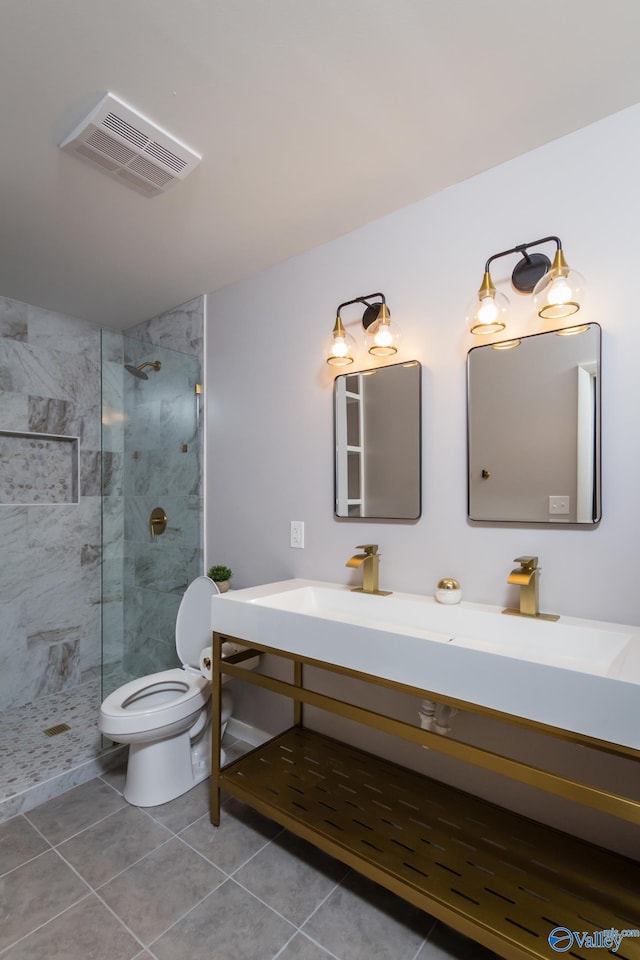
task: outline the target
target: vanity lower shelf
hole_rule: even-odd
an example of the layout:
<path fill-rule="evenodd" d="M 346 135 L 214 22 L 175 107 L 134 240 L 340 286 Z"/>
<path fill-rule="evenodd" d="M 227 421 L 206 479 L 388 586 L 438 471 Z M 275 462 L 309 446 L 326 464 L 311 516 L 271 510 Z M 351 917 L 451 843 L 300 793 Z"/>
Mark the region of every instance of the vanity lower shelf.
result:
<path fill-rule="evenodd" d="M 300 726 L 294 727 L 221 770 L 218 786 L 415 905 L 510 960 L 547 960 L 554 955 L 547 936 L 558 925 L 573 931 L 632 930 L 640 927 L 640 866 L 635 862 L 527 819 L 451 787 Z M 640 939 L 625 937 L 614 956 L 627 960 L 640 960 Z M 568 957 L 593 960 L 593 949 L 574 942 Z"/>

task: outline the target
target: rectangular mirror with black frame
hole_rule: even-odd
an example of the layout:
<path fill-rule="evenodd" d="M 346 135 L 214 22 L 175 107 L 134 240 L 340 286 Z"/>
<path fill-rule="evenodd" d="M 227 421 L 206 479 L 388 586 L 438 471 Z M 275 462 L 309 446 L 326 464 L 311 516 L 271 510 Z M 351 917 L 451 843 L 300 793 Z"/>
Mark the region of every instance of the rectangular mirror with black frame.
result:
<path fill-rule="evenodd" d="M 337 518 L 362 519 L 417 520 L 421 512 L 421 365 L 416 360 L 379 368 L 340 375 L 335 379 L 334 392 L 335 489 L 334 508 Z"/>
<path fill-rule="evenodd" d="M 468 491 L 468 516 L 470 520 L 527 523 L 595 524 L 601 519 L 601 442 L 600 376 L 601 362 L 601 328 L 593 323 L 472 348 L 467 357 Z"/>

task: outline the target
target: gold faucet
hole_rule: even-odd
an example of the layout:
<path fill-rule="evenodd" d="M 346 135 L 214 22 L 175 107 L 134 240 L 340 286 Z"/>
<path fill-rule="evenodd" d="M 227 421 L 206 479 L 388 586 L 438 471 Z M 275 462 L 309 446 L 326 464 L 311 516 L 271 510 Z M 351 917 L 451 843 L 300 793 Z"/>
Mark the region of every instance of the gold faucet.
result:
<path fill-rule="evenodd" d="M 378 544 L 369 544 L 365 545 L 359 545 L 356 549 L 365 551 L 364 553 L 353 555 L 346 563 L 346 567 L 358 568 L 362 568 L 363 576 L 363 587 L 352 588 L 352 592 L 363 592 L 363 593 L 383 596 L 390 595 L 391 591 L 382 591 L 378 589 L 379 573 L 379 564 L 380 556 L 377 552 L 378 548 Z"/>
<path fill-rule="evenodd" d="M 507 580 L 508 584 L 515 584 L 520 586 L 520 604 L 519 609 L 509 608 L 502 610 L 504 614 L 528 617 L 554 621 L 559 619 L 558 615 L 539 613 L 539 579 L 541 568 L 538 567 L 538 556 L 524 556 L 515 559 L 515 562 L 521 564 L 519 568 L 512 570 Z"/>

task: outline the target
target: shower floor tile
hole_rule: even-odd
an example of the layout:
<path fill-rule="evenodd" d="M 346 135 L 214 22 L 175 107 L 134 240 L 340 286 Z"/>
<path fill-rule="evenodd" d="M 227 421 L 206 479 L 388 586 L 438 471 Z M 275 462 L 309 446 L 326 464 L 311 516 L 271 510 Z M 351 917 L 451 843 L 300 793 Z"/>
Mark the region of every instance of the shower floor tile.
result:
<path fill-rule="evenodd" d="M 0 821 L 54 796 L 100 773 L 91 766 L 99 756 L 114 754 L 114 747 L 103 751 L 102 740 L 97 724 L 101 695 L 100 679 L 95 679 L 69 690 L 44 697 L 23 706 L 4 711 L 0 716 L 0 742 L 3 746 L 2 777 L 0 781 Z M 50 738 L 43 730 L 65 723 L 71 728 Z M 34 790 L 34 803 L 29 803 L 29 794 Z"/>

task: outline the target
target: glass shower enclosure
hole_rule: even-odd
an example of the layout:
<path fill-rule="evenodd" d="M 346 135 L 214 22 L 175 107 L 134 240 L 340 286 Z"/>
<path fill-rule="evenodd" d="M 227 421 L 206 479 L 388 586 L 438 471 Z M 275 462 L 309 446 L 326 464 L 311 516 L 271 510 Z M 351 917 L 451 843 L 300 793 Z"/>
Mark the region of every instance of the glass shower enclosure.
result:
<path fill-rule="evenodd" d="M 201 368 L 199 358 L 118 334 L 102 331 L 102 698 L 130 679 L 179 666 L 173 638 L 178 607 L 187 585 L 202 572 L 202 475 L 200 401 Z"/>

